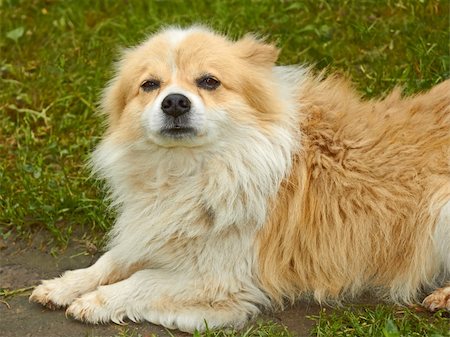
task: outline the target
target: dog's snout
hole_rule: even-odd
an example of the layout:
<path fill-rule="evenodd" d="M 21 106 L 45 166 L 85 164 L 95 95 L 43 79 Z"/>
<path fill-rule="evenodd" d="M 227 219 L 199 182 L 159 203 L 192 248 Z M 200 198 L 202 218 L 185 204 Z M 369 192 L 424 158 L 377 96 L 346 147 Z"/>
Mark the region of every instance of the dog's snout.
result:
<path fill-rule="evenodd" d="M 164 98 L 161 104 L 161 108 L 164 113 L 173 117 L 177 117 L 186 113 L 190 111 L 191 104 L 190 100 L 185 96 L 181 94 L 170 94 Z"/>

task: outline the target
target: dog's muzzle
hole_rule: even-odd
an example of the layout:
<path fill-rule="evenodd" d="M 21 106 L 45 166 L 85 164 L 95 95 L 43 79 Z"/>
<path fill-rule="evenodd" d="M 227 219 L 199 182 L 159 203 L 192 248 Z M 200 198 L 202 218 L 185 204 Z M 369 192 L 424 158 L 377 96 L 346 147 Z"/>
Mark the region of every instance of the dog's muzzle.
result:
<path fill-rule="evenodd" d="M 162 135 L 174 138 L 182 138 L 191 136 L 195 136 L 196 132 L 195 128 L 191 124 L 190 111 L 191 113 L 191 101 L 184 95 L 174 93 L 176 94 L 170 94 L 165 97 L 161 103 L 161 110 L 163 111 L 165 118 L 165 122 L 161 132 Z"/>

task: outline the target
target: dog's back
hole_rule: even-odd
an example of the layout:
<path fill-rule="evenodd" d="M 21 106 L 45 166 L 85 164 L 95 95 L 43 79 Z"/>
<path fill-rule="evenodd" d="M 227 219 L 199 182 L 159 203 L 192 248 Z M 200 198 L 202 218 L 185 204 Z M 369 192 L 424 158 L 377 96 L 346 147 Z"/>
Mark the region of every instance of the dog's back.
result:
<path fill-rule="evenodd" d="M 408 302 L 415 298 L 421 286 L 431 284 L 442 271 L 442 266 L 450 262 L 449 253 L 442 252 L 439 247 L 448 247 L 450 242 L 449 225 L 446 230 L 447 245 L 433 242 L 433 234 L 443 206 L 450 198 L 450 81 L 445 81 L 428 92 L 412 97 L 402 98 L 399 89 L 380 101 L 363 101 L 345 81 L 337 78 L 319 79 L 313 78 L 304 82 L 299 96 L 304 116 L 301 126 L 303 150 L 296 157 L 290 177 L 284 182 L 274 207 L 275 211 L 260 236 L 261 281 L 273 298 L 280 300 L 284 296 L 293 297 L 304 291 L 313 291 L 317 299 L 339 298 L 346 294 L 356 294 L 366 287 L 381 289 L 393 300 Z"/>

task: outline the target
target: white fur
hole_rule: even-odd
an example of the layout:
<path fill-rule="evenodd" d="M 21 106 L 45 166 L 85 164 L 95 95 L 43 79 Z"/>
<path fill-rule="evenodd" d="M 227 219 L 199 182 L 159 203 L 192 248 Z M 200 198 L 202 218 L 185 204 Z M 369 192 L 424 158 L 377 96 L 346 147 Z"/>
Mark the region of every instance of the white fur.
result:
<path fill-rule="evenodd" d="M 193 33 L 198 32 L 207 31 L 204 27 L 198 26 L 193 26 L 185 29 L 177 27 L 170 27 L 166 29 L 162 32 L 165 36 L 168 42 L 169 41 L 172 46 L 173 49 L 177 49 L 176 48 L 185 38 Z"/>
<path fill-rule="evenodd" d="M 434 240 L 436 247 L 437 254 L 442 262 L 444 271 L 448 274 L 450 274 L 450 201 L 448 201 L 441 210 L 438 222 L 437 222 L 435 231 L 434 236 Z"/>
<path fill-rule="evenodd" d="M 289 172 L 292 152 L 298 150 L 296 83 L 302 79 L 303 72 L 300 68 L 275 67 L 274 74 L 280 83 L 278 95 L 286 101 L 285 113 L 289 118 L 281 124 L 272 128 L 270 136 L 252 125 L 233 121 L 225 109 L 207 109 L 199 96 L 175 84 L 162 91 L 152 104 L 146 107 L 141 118 L 144 136 L 141 140 L 127 143 L 117 141 L 114 132 L 106 137 L 95 150 L 92 160 L 94 171 L 108 181 L 113 206 L 118 208 L 119 213 L 110 235 L 109 251 L 92 266 L 85 269 L 65 273 L 62 278 L 46 281 L 36 289 L 31 298 L 44 304 L 69 305 L 67 313 L 78 319 L 94 323 L 112 321 L 120 323 L 127 317 L 133 321 L 145 320 L 168 327 L 188 331 L 203 329 L 205 320 L 211 328 L 230 325 L 238 327 L 259 312 L 259 306 L 270 306 L 269 300 L 257 285 L 254 239 L 257 230 L 265 223 L 269 201 L 276 193 L 282 180 Z M 201 136 L 183 143 L 171 143 L 159 136 L 158 131 L 162 125 L 161 100 L 171 93 L 182 93 L 190 99 L 193 105 L 193 120 Z M 126 270 L 140 263 L 141 269 L 122 281 L 103 286 L 115 269 Z M 172 30 L 166 31 L 175 47 L 190 31 Z M 245 102 L 236 100 L 230 109 L 244 112 L 247 108 Z M 296 81 L 291 80 L 295 73 Z"/>
<path fill-rule="evenodd" d="M 172 47 L 171 52 L 167 61 L 171 66 L 173 78 L 176 78 L 177 68 L 174 56 L 173 49 L 174 51 L 186 37 L 193 33 L 198 32 L 205 31 L 204 27 L 198 26 L 193 26 L 187 29 L 183 29 L 176 27 L 170 27 L 163 31 L 166 39 L 170 43 Z"/>
<path fill-rule="evenodd" d="M 112 144 L 107 140 L 100 145 L 94 156 L 95 166 L 111 181 L 113 198 L 120 206 L 121 212 L 113 229 L 109 253 L 114 264 L 125 265 L 145 261 L 151 269 L 138 272 L 128 279 L 112 285 L 100 287 L 96 292 L 105 299 L 109 309 L 105 311 L 98 310 L 87 320 L 97 322 L 110 320 L 121 321 L 125 316 L 137 320 L 146 319 L 154 323 L 187 331 L 202 328 L 204 319 L 208 319 L 209 327 L 221 326 L 225 323 L 240 326 L 248 317 L 258 313 L 257 305 L 269 305 L 268 300 L 258 288 L 254 279 L 254 251 L 253 243 L 256 229 L 264 223 L 269 198 L 275 194 L 281 181 L 288 169 L 291 143 L 285 134 L 280 134 L 281 144 L 271 142 L 258 132 L 246 128 L 241 134 L 228 137 L 231 141 L 212 145 L 210 149 L 182 148 L 167 149 L 145 144 Z M 231 293 L 238 304 L 225 312 L 227 316 L 218 315 L 215 308 L 185 309 L 181 308 L 177 311 L 152 310 L 152 301 L 159 302 L 162 295 L 194 302 L 206 297 L 227 299 Z M 92 294 L 87 294 L 76 301 L 68 308 L 68 312 L 78 318 L 81 311 L 92 305 Z M 144 184 L 138 192 L 129 186 L 131 179 L 140 175 Z M 188 240 L 188 247 L 175 247 L 168 242 L 175 237 Z M 206 211 L 214 219 L 213 224 L 200 223 Z M 212 295 L 204 289 L 216 289 Z"/>
<path fill-rule="evenodd" d="M 443 280 L 448 280 L 450 274 L 450 200 L 441 208 L 439 217 L 434 232 L 433 239 L 435 246 L 436 256 L 439 260 L 442 266 L 442 274 Z M 435 290 L 423 300 L 422 305 L 431 311 L 435 311 L 439 309 L 445 308 L 450 312 L 450 283 L 447 281 L 444 287 Z"/>

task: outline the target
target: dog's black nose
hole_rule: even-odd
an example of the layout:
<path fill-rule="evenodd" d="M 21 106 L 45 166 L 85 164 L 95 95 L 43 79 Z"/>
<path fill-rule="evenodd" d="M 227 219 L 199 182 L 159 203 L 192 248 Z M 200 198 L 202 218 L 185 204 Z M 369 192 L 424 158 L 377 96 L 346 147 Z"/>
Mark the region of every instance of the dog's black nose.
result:
<path fill-rule="evenodd" d="M 190 111 L 191 104 L 190 100 L 185 96 L 181 94 L 170 94 L 164 98 L 161 104 L 161 108 L 165 114 L 170 115 L 174 117 L 177 117 L 186 113 Z"/>

